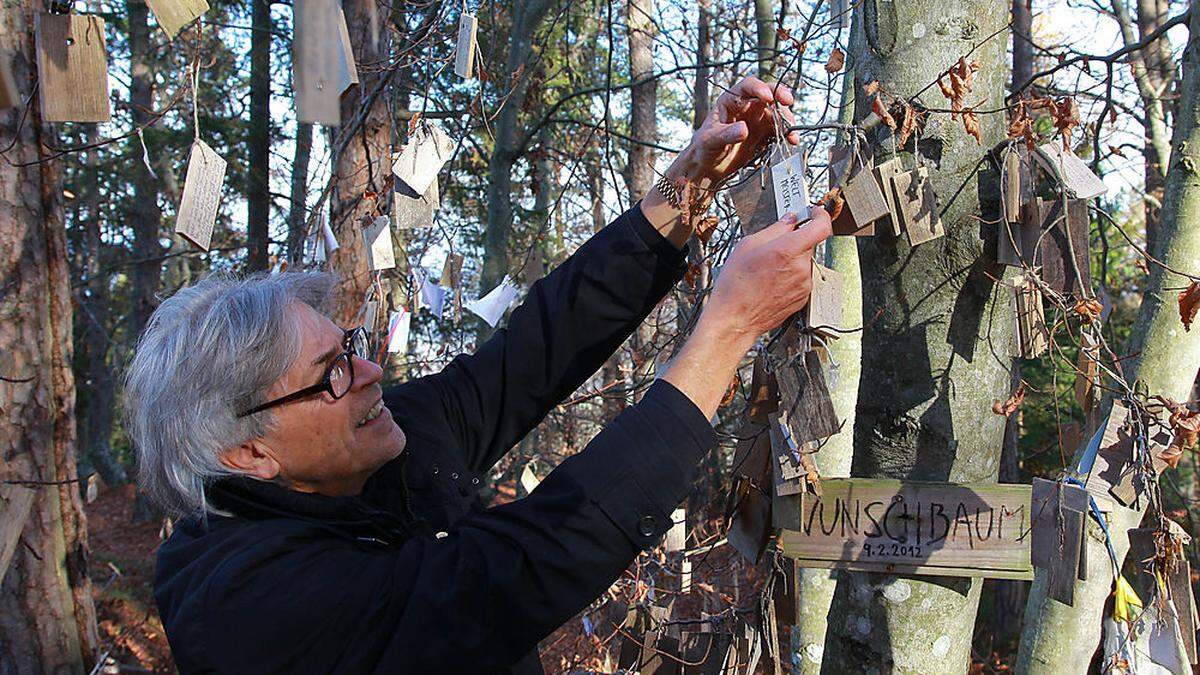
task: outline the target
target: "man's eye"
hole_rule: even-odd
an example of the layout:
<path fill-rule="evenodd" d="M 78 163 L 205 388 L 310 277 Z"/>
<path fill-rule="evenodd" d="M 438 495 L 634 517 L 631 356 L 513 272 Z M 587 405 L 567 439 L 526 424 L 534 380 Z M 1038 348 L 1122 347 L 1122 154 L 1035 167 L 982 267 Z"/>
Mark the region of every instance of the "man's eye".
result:
<path fill-rule="evenodd" d="M 339 363 L 333 367 L 333 368 L 330 372 L 330 380 L 340 380 L 344 375 L 343 366 Z"/>

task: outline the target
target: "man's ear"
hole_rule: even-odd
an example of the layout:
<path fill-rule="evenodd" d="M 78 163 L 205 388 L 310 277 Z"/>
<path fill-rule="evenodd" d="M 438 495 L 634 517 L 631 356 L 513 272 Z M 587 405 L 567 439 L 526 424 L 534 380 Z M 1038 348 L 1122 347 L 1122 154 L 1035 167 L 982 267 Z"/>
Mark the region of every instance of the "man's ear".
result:
<path fill-rule="evenodd" d="M 220 463 L 238 473 L 255 477 L 265 481 L 273 480 L 278 477 L 281 467 L 271 451 L 258 438 L 223 451 L 217 456 Z"/>

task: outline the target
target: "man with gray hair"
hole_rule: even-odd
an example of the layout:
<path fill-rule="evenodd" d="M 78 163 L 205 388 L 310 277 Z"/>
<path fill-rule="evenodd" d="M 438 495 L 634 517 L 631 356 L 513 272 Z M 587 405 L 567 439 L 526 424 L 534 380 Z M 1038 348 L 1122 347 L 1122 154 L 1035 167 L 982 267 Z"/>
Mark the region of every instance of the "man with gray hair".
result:
<path fill-rule="evenodd" d="M 142 336 L 127 379 L 127 420 L 139 457 L 139 478 L 145 490 L 181 519 L 159 551 L 154 594 L 177 664 L 182 672 L 541 672 L 536 643 L 600 595 L 641 552 L 671 528 L 670 514 L 690 489 L 703 456 L 718 444 L 710 422 L 743 356 L 761 335 L 804 306 L 809 295 L 812 248 L 830 233 L 829 217 L 817 208 L 803 227 L 795 213 L 740 242 L 727 260 L 694 330 L 660 379 L 521 501 L 486 509 L 476 498 L 482 478 L 499 459 L 601 366 L 683 275 L 690 229 L 683 205 L 695 190 L 710 190 L 752 159 L 794 102 L 790 90 L 749 78 L 727 92 L 652 193 L 587 242 L 532 289 L 504 327 L 473 354 L 458 356 L 441 372 L 382 390 L 382 368 L 369 360 L 363 329 L 342 330 L 322 313 L 333 282 L 323 273 L 292 273 L 241 280 L 217 275 L 180 291 L 159 306 Z"/>

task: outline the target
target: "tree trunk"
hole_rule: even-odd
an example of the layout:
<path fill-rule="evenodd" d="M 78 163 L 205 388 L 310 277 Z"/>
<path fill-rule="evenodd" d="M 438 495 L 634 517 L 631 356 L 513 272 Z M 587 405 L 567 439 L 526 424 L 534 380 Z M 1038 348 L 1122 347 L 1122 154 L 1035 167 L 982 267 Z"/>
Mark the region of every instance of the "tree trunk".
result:
<path fill-rule="evenodd" d="M 269 177 L 271 137 L 270 99 L 272 26 L 270 0 L 251 0 L 250 84 L 250 118 L 247 136 L 248 158 L 246 193 L 247 205 L 247 245 L 246 269 L 251 272 L 264 271 L 268 269 L 269 220 L 271 203 Z"/>
<path fill-rule="evenodd" d="M 288 258 L 291 264 L 298 265 L 303 261 L 305 228 L 307 217 L 306 199 L 308 186 L 308 175 L 314 126 L 310 123 L 297 123 L 295 147 L 291 178 L 291 193 L 288 220 Z"/>
<path fill-rule="evenodd" d="M 1032 17 L 1031 9 L 1029 4 L 1031 0 L 1012 0 L 1012 72 L 1010 80 L 1012 88 L 1020 87 L 1032 77 L 1034 61 L 1033 54 Z"/>
<path fill-rule="evenodd" d="M 49 158 L 49 148 L 57 145 L 34 103 L 28 110 L 29 118 L 20 126 L 21 110 L 0 111 L 0 135 L 14 141 L 0 167 L 0 289 L 0 377 L 0 400 L 3 404 L 0 426 L 0 480 L 30 480 L 45 483 L 34 488 L 33 503 L 0 587 L 0 670 L 24 673 L 85 673 L 92 666 L 98 639 L 87 564 L 88 554 L 86 522 L 77 485 L 76 479 L 70 283 L 66 254 L 60 162 Z M 14 75 L 24 96 L 36 82 L 33 31 L 35 13 L 42 11 L 41 4 L 23 3 L 0 13 L 0 60 L 13 60 Z M 0 483 L 0 493 L 9 498 L 25 488 Z"/>
<path fill-rule="evenodd" d="M 1076 581 L 1073 606 L 1069 607 L 1047 597 L 1047 579 L 1040 572 L 1034 581 L 1027 607 L 1017 672 L 1074 672 L 1090 660 L 1099 642 L 1103 607 L 1111 589 L 1112 579 L 1109 559 L 1097 525 L 1089 518 L 1091 536 L 1087 537 L 1088 581 Z M 1200 12 L 1192 1 L 1188 43 L 1184 51 L 1181 99 L 1175 127 L 1160 231 L 1151 254 L 1172 268 L 1195 275 L 1200 273 L 1200 181 L 1198 177 L 1200 138 L 1200 96 Z M 1200 330 L 1184 331 L 1179 318 L 1176 293 L 1190 281 L 1151 263 L 1152 274 L 1125 354 L 1137 355 L 1126 376 L 1143 384 L 1149 393 L 1184 400 L 1189 397 L 1200 361 Z M 1115 506 L 1108 524 L 1118 561 L 1123 561 L 1129 548 L 1127 530 L 1139 526 L 1142 512 Z"/>
<path fill-rule="evenodd" d="M 774 14 L 774 4 L 772 0 L 754 0 L 754 9 L 756 29 L 756 47 L 758 62 L 758 76 L 762 79 L 768 81 L 773 78 L 775 66 L 774 62 L 777 48 L 776 18 Z"/>
<path fill-rule="evenodd" d="M 489 160 L 487 194 L 487 222 L 484 238 L 483 267 L 480 282 L 480 293 L 490 292 L 505 276 L 508 266 L 508 254 L 513 222 L 513 188 L 511 176 L 515 164 L 520 158 L 524 139 L 520 124 L 520 113 L 529 83 L 529 73 L 524 72 L 533 54 L 531 47 L 533 34 L 552 5 L 551 0 L 532 0 L 509 5 L 513 13 L 505 69 L 497 81 L 503 88 L 512 81 L 512 77 L 519 69 L 522 74 L 514 83 L 496 120 L 494 150 Z M 485 322 L 478 321 L 477 343 L 481 344 L 492 331 Z"/>
<path fill-rule="evenodd" d="M 373 276 L 367 261 L 361 232 L 374 218 L 377 200 L 365 198 L 367 191 L 390 199 L 391 156 L 393 129 L 385 95 L 377 95 L 380 82 L 388 75 L 384 70 L 359 68 L 360 83 L 342 96 L 341 105 L 342 125 L 335 136 L 340 150 L 335 158 L 335 172 L 330 223 L 340 246 L 329 258 L 331 266 L 341 278 L 334 318 L 343 325 L 352 325 L 365 298 Z M 384 36 L 377 45 L 371 38 L 368 0 L 341 0 L 356 62 L 360 64 L 382 64 L 387 58 L 389 42 Z M 391 35 L 391 31 L 382 31 L 381 36 Z M 343 137 L 352 130 L 353 138 Z M 361 117 L 361 125 L 353 125 Z"/>
<path fill-rule="evenodd" d="M 830 392 L 835 412 L 843 425 L 841 431 L 828 439 L 813 458 L 821 477 L 845 477 L 850 475 L 854 451 L 854 432 L 862 357 L 862 332 L 840 334 L 839 339 L 828 341 L 830 358 L 837 366 L 837 378 L 830 383 Z M 794 652 L 792 662 L 798 664 L 793 673 L 814 674 L 821 672 L 830 608 L 836 588 L 836 577 L 834 571 L 814 568 L 797 568 L 797 613 L 791 648 Z M 848 237 L 830 237 L 825 245 L 826 264 L 843 276 L 843 325 L 852 329 L 863 324 L 863 307 L 860 266 L 856 241 Z M 839 124 L 853 122 L 855 95 L 854 76 L 855 72 L 854 49 L 852 45 L 843 76 Z M 853 12 L 849 44 L 854 45 L 862 40 L 859 12 Z"/>
<path fill-rule="evenodd" d="M 979 224 L 996 222 L 998 176 L 979 156 L 1006 136 L 1003 115 L 980 115 L 982 146 L 965 134 L 959 121 L 933 114 L 919 148 L 937 194 L 946 236 L 910 249 L 905 238 L 867 237 L 858 239 L 863 289 L 863 316 L 879 317 L 863 335 L 863 356 L 855 434 L 854 476 L 959 482 L 996 481 L 1004 418 L 991 412 L 992 400 L 1008 398 L 1008 365 L 995 359 L 991 345 L 1009 345 L 1012 321 L 986 319 L 1011 313 L 1008 292 L 992 283 L 993 265 L 984 254 L 983 237 L 996 237 L 994 229 Z M 902 673 L 963 673 L 967 668 L 981 581 L 964 578 L 925 578 L 876 573 L 840 573 L 826 644 L 825 662 L 855 672 L 872 669 Z M 923 88 L 926 105 L 946 107 L 937 88 L 927 86 L 968 51 L 982 64 L 970 98 L 983 110 L 1003 104 L 1007 70 L 1004 32 L 1010 5 L 968 0 L 950 5 L 934 0 L 899 3 L 865 0 L 864 42 L 856 47 L 857 87 L 877 78 L 884 91 L 910 97 Z M 856 100 L 856 118 L 868 115 L 870 102 Z M 878 150 L 892 145 L 877 139 L 871 143 Z"/>

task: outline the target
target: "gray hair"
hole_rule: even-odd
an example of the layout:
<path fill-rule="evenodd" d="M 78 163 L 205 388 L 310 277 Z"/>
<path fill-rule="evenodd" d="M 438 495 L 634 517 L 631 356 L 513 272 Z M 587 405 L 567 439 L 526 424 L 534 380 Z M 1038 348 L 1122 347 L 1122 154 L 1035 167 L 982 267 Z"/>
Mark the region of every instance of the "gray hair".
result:
<path fill-rule="evenodd" d="M 217 461 L 219 452 L 268 433 L 275 419 L 271 410 L 238 419 L 237 413 L 264 402 L 267 390 L 287 371 L 299 351 L 300 334 L 284 310 L 296 300 L 323 312 L 331 295 L 334 279 L 323 272 L 296 272 L 265 276 L 239 277 L 218 273 L 175 293 L 155 310 L 140 338 L 127 374 L 124 405 L 126 426 L 138 455 L 138 479 L 143 491 L 171 515 L 211 511 L 204 494 L 205 485 L 218 477 L 235 473 Z"/>

